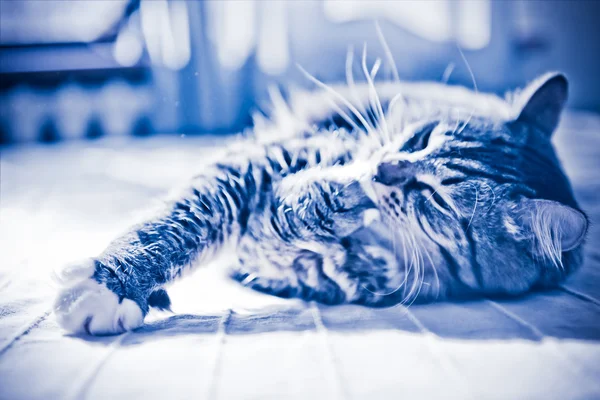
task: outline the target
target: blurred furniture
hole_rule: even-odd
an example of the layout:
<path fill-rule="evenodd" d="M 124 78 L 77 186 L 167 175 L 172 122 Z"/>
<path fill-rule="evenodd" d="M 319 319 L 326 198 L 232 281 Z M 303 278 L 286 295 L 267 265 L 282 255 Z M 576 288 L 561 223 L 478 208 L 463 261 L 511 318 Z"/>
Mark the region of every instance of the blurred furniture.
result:
<path fill-rule="evenodd" d="M 324 82 L 340 82 L 345 80 L 345 59 L 350 46 L 355 52 L 357 80 L 361 78 L 358 62 L 365 44 L 369 64 L 382 57 L 384 64 L 379 78 L 390 78 L 393 74 L 373 22 L 378 20 L 402 80 L 441 80 L 472 87 L 471 75 L 456 46 L 462 47 L 480 90 L 502 92 L 515 88 L 547 70 L 563 70 L 571 80 L 570 107 L 600 110 L 600 40 L 596 16 L 600 14 L 599 1 L 511 1 L 471 0 L 399 1 L 257 1 L 120 0 L 72 5 L 56 0 L 33 0 L 25 2 L 2 2 L 0 33 L 0 137 L 3 142 L 53 141 L 68 138 L 129 134 L 145 135 L 155 132 L 200 133 L 232 133 L 249 126 L 253 110 L 268 111 L 268 85 L 311 85 L 297 70 L 296 63 Z"/>

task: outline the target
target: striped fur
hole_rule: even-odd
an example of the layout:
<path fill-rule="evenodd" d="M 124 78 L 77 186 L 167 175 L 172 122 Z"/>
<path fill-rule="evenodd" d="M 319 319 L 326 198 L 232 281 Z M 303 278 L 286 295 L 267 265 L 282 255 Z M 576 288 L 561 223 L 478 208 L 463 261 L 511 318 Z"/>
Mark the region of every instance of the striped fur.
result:
<path fill-rule="evenodd" d="M 323 87 L 323 91 L 295 94 L 287 104 L 275 96 L 271 120 L 258 119 L 252 135 L 241 140 L 221 162 L 207 167 L 163 213 L 131 229 L 94 260 L 93 279 L 123 299 L 133 300 L 145 315 L 151 305 L 169 307 L 164 287 L 191 265 L 203 262 L 226 244 L 237 250 L 239 262 L 232 270 L 232 276 L 248 287 L 283 297 L 299 297 L 331 304 L 350 302 L 376 306 L 484 294 L 519 294 L 536 287 L 548 287 L 561 281 L 581 263 L 581 245 L 587 226 L 549 141 L 558 117 L 552 114 L 550 124 L 536 117 L 536 110 L 543 116 L 545 104 L 552 104 L 550 112 L 559 113 L 565 100 L 546 97 L 560 95 L 561 75 L 547 75 L 523 92 L 528 98 L 517 97 L 510 102 L 491 95 L 475 93 L 465 89 L 432 84 L 349 85 L 341 88 Z M 365 212 L 376 209 L 382 217 L 366 225 Z"/>

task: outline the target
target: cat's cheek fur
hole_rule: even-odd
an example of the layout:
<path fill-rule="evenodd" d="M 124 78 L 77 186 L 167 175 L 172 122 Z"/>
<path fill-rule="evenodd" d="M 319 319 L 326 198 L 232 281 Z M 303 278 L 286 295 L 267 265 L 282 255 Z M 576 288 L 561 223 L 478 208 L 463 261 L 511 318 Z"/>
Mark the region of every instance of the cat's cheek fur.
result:
<path fill-rule="evenodd" d="M 140 307 L 133 301 L 125 298 L 119 301 L 119 296 L 109 289 L 103 283 L 99 283 L 90 277 L 63 289 L 56 298 L 53 309 L 60 326 L 66 330 L 75 333 L 86 333 L 92 335 L 102 335 L 119 334 L 133 329 L 142 325 L 144 316 Z"/>

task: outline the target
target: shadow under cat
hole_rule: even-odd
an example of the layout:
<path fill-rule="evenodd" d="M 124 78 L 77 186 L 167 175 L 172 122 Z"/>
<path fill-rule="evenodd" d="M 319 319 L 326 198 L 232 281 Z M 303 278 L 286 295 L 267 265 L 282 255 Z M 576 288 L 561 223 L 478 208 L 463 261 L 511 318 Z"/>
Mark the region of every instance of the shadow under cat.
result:
<path fill-rule="evenodd" d="M 151 322 L 131 332 L 123 338 L 121 345 L 135 345 L 176 336 L 211 335 L 223 332 L 227 335 L 246 335 L 282 331 L 289 332 L 316 331 L 323 327 L 330 332 L 357 332 L 387 330 L 418 334 L 428 332 L 442 338 L 465 340 L 518 340 L 539 341 L 548 337 L 566 339 L 600 341 L 600 306 L 562 290 L 556 290 L 551 292 L 533 293 L 525 297 L 438 303 L 434 304 L 416 304 L 409 307 L 399 306 L 384 308 L 372 308 L 355 305 L 326 306 L 314 303 L 295 303 L 290 306 L 278 306 L 256 313 L 237 313 L 233 310 L 222 315 L 205 315 L 179 314 Z M 115 340 L 114 336 L 95 337 L 84 335 L 73 335 L 85 340 L 109 345 Z"/>

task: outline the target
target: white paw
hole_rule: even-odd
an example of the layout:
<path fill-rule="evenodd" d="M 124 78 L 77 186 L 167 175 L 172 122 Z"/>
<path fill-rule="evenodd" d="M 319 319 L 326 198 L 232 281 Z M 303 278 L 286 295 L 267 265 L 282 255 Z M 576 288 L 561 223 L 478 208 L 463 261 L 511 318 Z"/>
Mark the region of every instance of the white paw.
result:
<path fill-rule="evenodd" d="M 97 282 L 92 278 L 87 277 L 75 283 L 71 282 L 70 286 L 63 288 L 56 298 L 53 309 L 60 326 L 73 333 L 87 333 L 91 335 L 101 335 L 116 334 L 131 330 L 142 325 L 143 321 L 143 313 L 140 307 L 132 300 L 124 299 L 119 303 L 119 297 L 104 285 Z"/>

